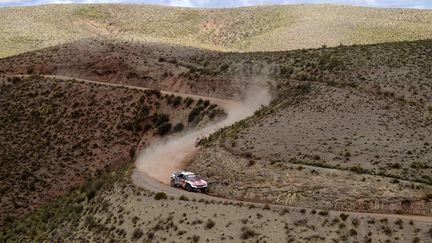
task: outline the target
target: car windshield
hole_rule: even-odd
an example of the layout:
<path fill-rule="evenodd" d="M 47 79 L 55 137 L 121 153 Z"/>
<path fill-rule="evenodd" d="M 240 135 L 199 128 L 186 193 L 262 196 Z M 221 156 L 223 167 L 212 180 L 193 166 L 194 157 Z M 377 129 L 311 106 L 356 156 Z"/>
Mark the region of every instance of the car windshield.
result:
<path fill-rule="evenodd" d="M 200 178 L 198 176 L 194 175 L 189 175 L 191 176 L 187 176 L 187 179 L 193 182 L 198 181 L 200 181 Z"/>

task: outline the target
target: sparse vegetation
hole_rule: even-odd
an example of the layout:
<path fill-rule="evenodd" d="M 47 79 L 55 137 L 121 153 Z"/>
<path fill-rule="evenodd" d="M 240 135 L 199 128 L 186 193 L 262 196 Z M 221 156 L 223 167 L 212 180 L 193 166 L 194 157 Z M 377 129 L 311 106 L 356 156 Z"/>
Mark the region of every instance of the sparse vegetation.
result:
<path fill-rule="evenodd" d="M 70 6 L 27 8 L 26 18 L 36 19 L 24 29 L 15 24 L 24 10 L 19 8 L 1 10 L 0 16 L 6 20 L 0 45 L 0 57 L 37 49 L 41 50 L 0 59 L 0 129 L 6 140 L 0 141 L 3 166 L 0 172 L 2 201 L 0 216 L 5 228 L 0 235 L 0 242 L 63 241 L 121 241 L 167 242 L 173 239 L 190 242 L 247 241 L 273 241 L 272 231 L 285 232 L 286 241 L 384 241 L 421 242 L 432 236 L 432 230 L 417 222 L 372 215 L 364 217 L 354 212 L 337 214 L 333 210 L 369 211 L 429 215 L 432 181 L 430 160 L 431 108 L 431 40 L 382 44 L 346 46 L 353 43 L 377 43 L 431 38 L 430 16 L 424 11 L 356 8 L 340 6 L 285 6 L 214 10 L 181 9 L 150 6 Z M 150 192 L 136 187 L 129 181 L 131 169 L 111 171 L 133 158 L 157 135 L 163 136 L 202 126 L 204 122 L 226 116 L 223 110 L 204 98 L 196 101 L 153 89 L 145 91 L 127 88 L 46 79 L 38 74 L 64 74 L 65 72 L 80 78 L 167 89 L 224 98 L 240 97 L 246 87 L 265 85 L 258 77 L 270 79 L 273 100 L 250 116 L 199 141 L 200 148 L 196 157 L 186 166 L 214 181 L 214 194 L 229 198 L 301 206 L 310 210 L 294 208 L 280 210 L 269 205 L 216 200 L 168 196 L 163 192 Z M 322 33 L 319 37 L 295 33 L 305 27 L 313 34 L 317 25 Z M 55 18 L 55 26 L 67 26 L 44 31 L 53 22 L 53 7 L 65 18 Z M 1 75 L 17 72 L 29 73 L 31 78 L 5 77 Z M 299 47 L 323 47 L 319 49 L 285 50 Z M 392 193 L 376 194 L 377 188 L 384 188 Z M 276 52 L 246 52 L 251 50 L 271 50 Z M 348 20 L 346 26 L 340 27 L 340 19 Z M 199 229 L 219 235 L 200 234 Z"/>
<path fill-rule="evenodd" d="M 168 198 L 166 194 L 163 192 L 159 192 L 155 194 L 154 198 L 157 200 L 166 200 Z"/>
<path fill-rule="evenodd" d="M 205 225 L 205 229 L 211 229 L 215 226 L 215 222 L 211 219 L 208 219 Z"/>

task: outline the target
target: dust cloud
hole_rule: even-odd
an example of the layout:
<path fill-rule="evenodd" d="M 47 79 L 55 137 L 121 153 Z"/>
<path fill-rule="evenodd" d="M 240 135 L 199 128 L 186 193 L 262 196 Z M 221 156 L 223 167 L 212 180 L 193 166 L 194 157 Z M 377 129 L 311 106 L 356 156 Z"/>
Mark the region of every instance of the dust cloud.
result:
<path fill-rule="evenodd" d="M 180 135 L 168 137 L 165 141 L 156 141 L 140 153 L 137 159 L 136 164 L 138 171 L 143 172 L 149 176 L 163 183 L 168 183 L 170 175 L 177 170 L 181 170 L 185 162 L 192 158 L 194 153 L 197 149 L 195 143 L 197 139 L 208 135 L 223 127 L 228 126 L 251 115 L 262 106 L 268 104 L 271 100 L 271 96 L 267 88 L 256 89 L 243 94 L 245 98 L 238 102 L 224 101 L 223 102 L 213 101 L 224 109 L 227 113 L 227 117 L 223 120 L 200 129 L 191 131 Z"/>

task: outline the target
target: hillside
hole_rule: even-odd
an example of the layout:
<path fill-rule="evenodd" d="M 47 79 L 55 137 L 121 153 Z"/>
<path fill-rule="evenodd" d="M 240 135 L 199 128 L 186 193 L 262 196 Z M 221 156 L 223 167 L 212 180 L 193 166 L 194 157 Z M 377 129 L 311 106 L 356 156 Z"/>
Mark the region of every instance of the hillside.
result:
<path fill-rule="evenodd" d="M 199 106 L 195 100 L 167 95 L 162 95 L 156 91 L 143 91 L 124 88 L 78 82 L 71 80 L 66 81 L 37 77 L 23 78 L 2 78 L 0 85 L 0 132 L 1 136 L 0 143 L 0 189 L 1 193 L 0 228 L 6 222 L 12 222 L 53 199 L 81 186 L 90 179 L 98 176 L 106 171 L 133 161 L 136 153 L 155 139 L 200 126 L 218 113 L 213 113 L 216 107 L 211 105 L 203 109 L 201 114 L 189 118 L 192 109 Z"/>
<path fill-rule="evenodd" d="M 255 242 L 322 242 L 355 241 L 378 242 L 392 241 L 413 242 L 427 242 L 431 240 L 432 230 L 430 221 L 415 217 L 411 219 L 397 216 L 377 215 L 369 215 L 302 208 L 286 208 L 242 202 L 233 202 L 218 198 L 199 199 L 199 193 L 171 196 L 161 193 L 156 193 L 133 185 L 130 179 L 132 168 L 126 167 L 108 175 L 103 175 L 82 189 L 74 191 L 43 207 L 16 225 L 0 234 L 0 241 L 35 241 L 99 242 L 103 241 L 122 242 Z M 86 195 L 97 187 L 94 198 L 87 199 Z"/>
<path fill-rule="evenodd" d="M 243 91 L 255 87 L 261 88 L 269 85 L 281 91 L 290 81 L 327 83 L 334 86 L 342 86 L 355 87 L 375 93 L 379 93 L 424 109 L 426 113 L 432 105 L 432 85 L 429 81 L 432 77 L 431 40 L 408 42 L 378 44 L 361 46 L 342 46 L 327 48 L 274 52 L 228 53 L 198 49 L 176 45 L 114 41 L 104 38 L 91 38 L 54 47 L 0 59 L 0 74 L 42 74 L 61 75 L 106 82 L 119 83 L 182 92 L 229 98 L 239 98 Z"/>
<path fill-rule="evenodd" d="M 159 42 L 226 51 L 276 51 L 306 48 L 316 48 L 325 45 L 329 46 L 407 41 L 432 38 L 432 10 L 383 9 L 325 5 L 295 5 L 248 7 L 231 9 L 201 9 L 179 8 L 145 5 L 51 5 L 34 7 L 0 8 L 1 27 L 0 32 L 0 58 L 91 37 L 104 36 L 117 40 L 145 42 Z"/>
<path fill-rule="evenodd" d="M 296 5 L 217 9 L 174 8 L 146 5 L 107 5 L 54 5 L 0 9 L 0 238 L 0 242 L 131 242 L 330 242 L 430 242 L 432 233 L 432 10 L 380 9 L 325 5 Z M 189 192 L 169 184 L 169 175 L 179 169 L 193 171 L 209 182 L 209 194 Z"/>

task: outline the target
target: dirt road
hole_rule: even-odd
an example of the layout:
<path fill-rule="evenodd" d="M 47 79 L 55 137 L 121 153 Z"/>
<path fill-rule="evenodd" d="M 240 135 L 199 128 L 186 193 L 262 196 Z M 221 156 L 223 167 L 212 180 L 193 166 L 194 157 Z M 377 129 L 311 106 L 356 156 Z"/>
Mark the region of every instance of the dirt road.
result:
<path fill-rule="evenodd" d="M 184 97 L 189 97 L 193 99 L 200 99 L 207 100 L 224 108 L 235 106 L 239 105 L 239 101 L 230 100 L 222 99 L 215 97 L 203 96 L 192 94 L 172 92 L 173 91 L 160 90 L 162 94 L 168 95 L 172 95 Z M 127 85 L 123 84 L 103 82 L 91 80 L 76 78 L 64 76 L 54 75 L 40 75 L 47 78 L 52 78 L 62 80 L 73 80 L 86 83 L 102 85 L 117 87 L 121 87 L 133 89 L 138 90 L 152 90 L 151 88 L 147 88 L 143 87 Z M 7 77 L 11 77 L 15 76 L 20 77 L 29 77 L 32 75 L 4 75 Z"/>
<path fill-rule="evenodd" d="M 167 175 L 166 180 L 161 180 L 161 177 L 156 179 L 150 176 L 148 172 L 140 170 L 138 166 L 134 171 L 132 178 L 133 183 L 137 186 L 142 187 L 154 192 L 163 192 L 171 196 L 178 196 L 185 195 L 189 198 L 199 199 L 203 199 L 235 203 L 241 203 L 252 204 L 256 206 L 262 207 L 266 205 L 265 203 L 249 202 L 245 202 L 222 198 L 210 195 L 199 193 L 188 192 L 178 188 L 169 187 L 169 175 Z M 246 107 L 239 101 L 226 100 L 213 97 L 209 97 L 190 94 L 179 93 L 167 91 L 160 91 L 164 94 L 172 94 L 184 97 L 190 97 L 196 99 L 206 99 L 228 110 L 232 113 L 237 113 Z M 365 216 L 385 218 L 396 218 L 419 221 L 425 223 L 432 223 L 432 217 L 419 216 L 415 215 L 381 214 L 343 211 L 329 211 L 330 214 L 338 215 L 341 213 L 349 214 L 359 216 Z M 150 90 L 147 88 L 127 85 L 110 83 L 81 79 L 77 79 L 70 77 L 50 75 L 44 75 L 44 77 L 60 79 L 61 80 L 74 80 L 81 82 L 118 87 L 122 87 L 140 90 Z M 250 111 L 239 116 L 233 116 L 229 122 L 224 122 L 217 125 L 217 127 L 223 126 L 244 118 L 244 116 L 250 113 Z M 276 210 L 291 209 L 299 209 L 301 208 L 289 206 L 272 204 L 271 207 Z M 13 76 L 26 77 L 30 75 L 5 75 L 8 76 Z"/>

